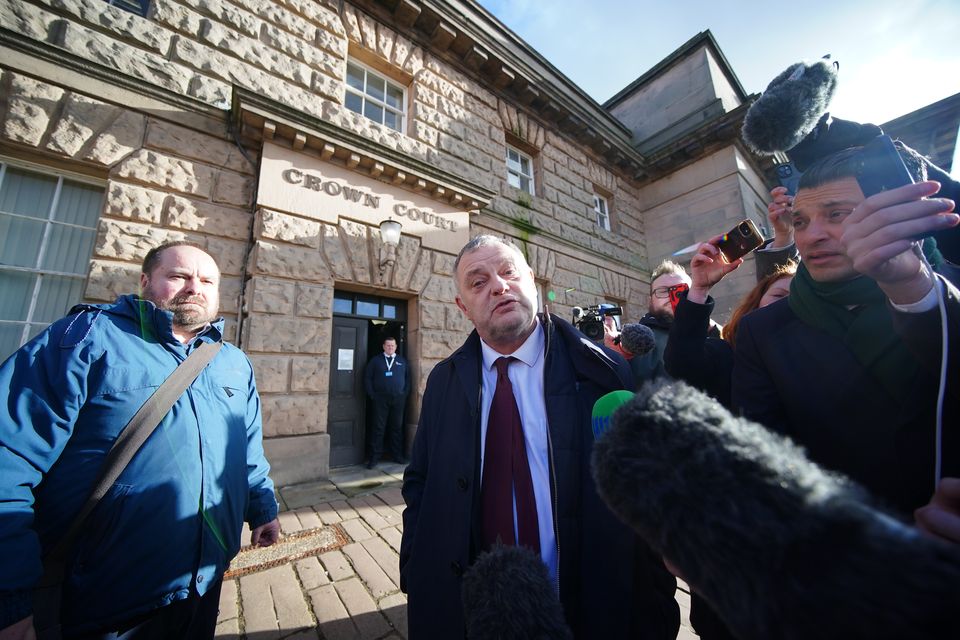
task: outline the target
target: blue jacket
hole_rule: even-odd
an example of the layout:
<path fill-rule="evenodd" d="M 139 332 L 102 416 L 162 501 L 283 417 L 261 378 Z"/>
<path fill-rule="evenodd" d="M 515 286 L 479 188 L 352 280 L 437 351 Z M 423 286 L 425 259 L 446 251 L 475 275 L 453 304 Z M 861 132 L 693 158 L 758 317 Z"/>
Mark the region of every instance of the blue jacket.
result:
<path fill-rule="evenodd" d="M 674 598 L 676 581 L 639 538 L 610 512 L 597 494 L 589 466 L 593 442 L 591 415 L 594 402 L 608 391 L 634 387 L 629 369 L 620 356 L 600 349 L 566 322 L 553 316 L 543 316 L 545 340 L 544 390 L 548 419 L 555 525 L 559 554 L 559 593 L 567 621 L 578 638 L 674 639 L 679 626 L 679 610 Z M 479 536 L 481 347 L 475 330 L 460 349 L 433 368 L 427 383 L 410 463 L 406 470 L 402 490 L 406 505 L 400 555 L 401 589 L 408 594 L 408 623 L 410 640 L 463 638 L 465 625 L 461 597 L 461 575 L 477 557 Z"/>
<path fill-rule="evenodd" d="M 262 447 L 260 405 L 251 365 L 242 351 L 225 342 L 221 351 L 180 398 L 88 518 L 70 556 L 62 616 L 63 627 L 68 633 L 98 628 L 189 596 L 192 589 L 202 595 L 221 575 L 239 548 L 242 523 L 246 520 L 252 529 L 275 519 L 277 506 Z M 0 364 L 0 586 L 0 629 L 30 613 L 30 590 L 41 575 L 41 557 L 55 545 L 91 491 L 108 449 L 135 412 L 198 343 L 183 345 L 172 334 L 172 314 L 130 294 L 109 305 L 80 305 Z M 197 340 L 222 341 L 222 318 L 206 330 Z"/>

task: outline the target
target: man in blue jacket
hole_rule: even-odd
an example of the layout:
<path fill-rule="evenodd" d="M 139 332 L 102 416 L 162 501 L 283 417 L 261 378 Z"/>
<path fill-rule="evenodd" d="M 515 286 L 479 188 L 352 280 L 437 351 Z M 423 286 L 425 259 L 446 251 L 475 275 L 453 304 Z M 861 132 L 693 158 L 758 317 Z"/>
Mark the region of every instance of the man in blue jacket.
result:
<path fill-rule="evenodd" d="M 79 305 L 0 365 L 0 583 L 0 638 L 33 638 L 31 591 L 41 574 L 41 558 L 58 542 L 90 493 L 110 447 L 131 417 L 178 365 L 203 342 L 222 342 L 223 318 L 217 318 L 220 274 L 212 257 L 191 243 L 173 242 L 149 251 L 142 266 L 141 296 L 127 295 L 110 305 Z M 239 548 L 242 523 L 249 522 L 253 545 L 267 546 L 278 539 L 277 505 L 262 448 L 260 404 L 251 365 L 240 350 L 227 343 L 178 400 L 87 519 L 69 555 L 61 615 L 64 637 L 103 638 L 213 638 L 223 572 Z"/>
<path fill-rule="evenodd" d="M 519 250 L 492 236 L 477 236 L 463 248 L 455 264 L 457 304 L 476 328 L 461 348 L 434 368 L 427 382 L 420 419 L 402 489 L 406 505 L 400 555 L 401 587 L 408 595 L 409 638 L 463 638 L 465 627 L 460 578 L 480 553 L 498 542 L 529 547 L 541 557 L 553 580 L 569 626 L 578 638 L 673 639 L 679 628 L 679 609 L 673 598 L 677 583 L 658 558 L 606 508 L 597 494 L 589 468 L 594 437 L 591 426 L 592 404 L 609 391 L 634 387 L 629 368 L 620 356 L 599 347 L 558 317 L 536 313 L 536 290 L 532 270 Z"/>
<path fill-rule="evenodd" d="M 369 453 L 367 468 L 372 469 L 377 463 L 383 452 L 385 435 L 388 450 L 392 458 L 399 463 L 406 463 L 403 438 L 403 418 L 407 395 L 410 389 L 410 368 L 407 360 L 397 353 L 397 340 L 388 336 L 383 342 L 383 353 L 375 356 L 367 363 L 364 373 L 365 389 L 371 401 L 372 414 L 370 436 L 368 445 Z"/>

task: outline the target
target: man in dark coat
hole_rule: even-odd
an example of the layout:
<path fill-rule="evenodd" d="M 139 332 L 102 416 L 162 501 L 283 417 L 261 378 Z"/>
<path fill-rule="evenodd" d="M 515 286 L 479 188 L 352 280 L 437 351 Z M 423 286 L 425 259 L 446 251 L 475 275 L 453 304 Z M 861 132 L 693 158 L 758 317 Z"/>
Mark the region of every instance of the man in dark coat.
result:
<path fill-rule="evenodd" d="M 492 475 L 486 463 L 500 453 L 485 446 L 494 423 L 491 404 L 500 394 L 496 358 L 514 356 L 508 375 L 523 429 L 522 438 L 536 505 L 537 539 L 532 546 L 548 566 L 570 627 L 579 638 L 676 638 L 680 615 L 674 597 L 676 582 L 653 553 L 605 507 L 596 492 L 589 466 L 593 437 L 590 421 L 593 403 L 608 391 L 633 387 L 629 369 L 619 356 L 593 344 L 566 322 L 549 314 L 537 315 L 534 276 L 520 251 L 491 236 L 479 236 L 465 246 L 455 264 L 459 306 L 476 327 L 463 346 L 433 369 L 427 383 L 411 459 L 404 476 L 404 530 L 400 552 L 401 587 L 408 595 L 409 638 L 458 638 L 464 636 L 464 614 L 461 602 L 461 575 L 489 545 L 485 479 Z M 514 475 L 515 527 L 523 544 L 520 485 Z"/>
<path fill-rule="evenodd" d="M 855 178 L 863 165 L 859 147 L 828 155 L 805 170 L 791 214 L 802 261 L 788 298 L 746 316 L 738 330 L 733 385 L 733 402 L 745 416 L 797 440 L 817 463 L 855 478 L 907 519 L 934 495 L 937 477 L 960 476 L 960 442 L 957 375 L 960 296 L 949 278 L 951 267 L 936 253 L 929 251 L 933 272 L 920 260 L 913 239 L 957 226 L 953 201 L 932 197 L 941 186 L 933 182 L 919 182 L 865 197 Z M 941 433 L 937 432 L 936 419 L 941 353 L 941 329 L 938 295 L 944 297 L 949 337 L 949 377 Z"/>
<path fill-rule="evenodd" d="M 385 436 L 388 450 L 391 456 L 396 462 L 405 463 L 403 435 L 403 418 L 406 401 L 410 388 L 410 368 L 406 359 L 396 353 L 397 343 L 395 338 L 387 337 L 383 342 L 383 353 L 375 356 L 368 362 L 364 372 L 365 390 L 371 402 L 372 414 L 369 443 L 368 444 L 369 453 L 367 468 L 373 468 L 382 456 Z"/>

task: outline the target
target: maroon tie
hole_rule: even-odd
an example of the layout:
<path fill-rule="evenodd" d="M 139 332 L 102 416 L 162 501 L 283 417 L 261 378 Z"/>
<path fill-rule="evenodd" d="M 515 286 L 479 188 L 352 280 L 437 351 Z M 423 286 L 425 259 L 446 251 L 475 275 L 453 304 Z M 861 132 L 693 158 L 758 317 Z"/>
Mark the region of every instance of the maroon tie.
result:
<path fill-rule="evenodd" d="M 505 545 L 515 545 L 514 526 L 514 495 L 516 500 L 517 530 L 519 534 L 519 546 L 530 548 L 539 554 L 540 549 L 537 511 L 531 476 L 527 458 L 521 419 L 507 371 L 508 367 L 516 358 L 502 357 L 495 361 L 497 372 L 497 383 L 489 415 L 486 437 L 481 494 L 482 531 L 484 548 L 489 548 L 499 541 Z"/>

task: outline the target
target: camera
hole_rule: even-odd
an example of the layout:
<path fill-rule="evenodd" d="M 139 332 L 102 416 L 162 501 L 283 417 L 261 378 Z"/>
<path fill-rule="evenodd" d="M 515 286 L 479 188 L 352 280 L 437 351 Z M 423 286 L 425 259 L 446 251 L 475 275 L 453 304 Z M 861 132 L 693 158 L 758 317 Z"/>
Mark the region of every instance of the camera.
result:
<path fill-rule="evenodd" d="M 717 246 L 728 263 L 735 261 L 761 245 L 764 240 L 763 235 L 752 221 L 748 219 L 741 222 L 727 233 L 723 235 Z"/>
<path fill-rule="evenodd" d="M 599 341 L 603 339 L 604 333 L 603 319 L 608 316 L 622 316 L 623 311 L 620 306 L 609 304 L 601 304 L 584 308 L 578 307 L 573 307 L 573 325 L 589 339 L 593 341 Z M 619 329 L 619 321 L 617 325 Z"/>

